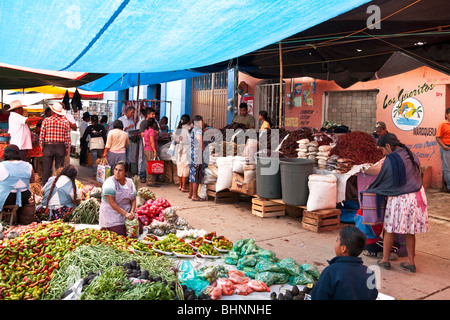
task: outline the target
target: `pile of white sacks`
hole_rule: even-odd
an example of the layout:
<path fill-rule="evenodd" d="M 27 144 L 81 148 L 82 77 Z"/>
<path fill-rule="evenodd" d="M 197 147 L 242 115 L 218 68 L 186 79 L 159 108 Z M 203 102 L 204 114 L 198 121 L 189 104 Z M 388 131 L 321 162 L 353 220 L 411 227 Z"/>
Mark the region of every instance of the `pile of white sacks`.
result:
<path fill-rule="evenodd" d="M 327 161 L 330 157 L 330 150 L 332 149 L 332 145 L 323 145 L 319 146 L 318 142 L 314 140 L 310 141 L 307 139 L 302 139 L 297 141 L 298 145 L 297 152 L 297 158 L 310 159 L 314 160 L 317 165 L 319 169 L 325 169 Z"/>

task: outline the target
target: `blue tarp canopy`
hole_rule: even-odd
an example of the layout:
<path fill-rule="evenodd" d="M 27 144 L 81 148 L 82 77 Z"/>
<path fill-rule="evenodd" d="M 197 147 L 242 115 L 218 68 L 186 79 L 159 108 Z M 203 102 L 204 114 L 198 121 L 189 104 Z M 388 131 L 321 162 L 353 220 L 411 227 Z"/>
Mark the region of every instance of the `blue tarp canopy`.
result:
<path fill-rule="evenodd" d="M 240 56 L 281 40 L 368 2 L 364 0 L 227 0 L 220 1 L 202 0 L 88 0 L 22 0 L 22 1 L 0 1 L 0 62 L 26 67 L 62 71 L 71 71 L 95 73 L 144 73 L 183 70 L 210 65 Z"/>
<path fill-rule="evenodd" d="M 159 72 L 138 74 L 136 73 L 128 73 L 124 74 L 114 73 L 109 74 L 101 78 L 87 84 L 78 87 L 84 90 L 101 92 L 104 91 L 118 91 L 141 85 L 151 85 L 195 77 L 204 74 L 202 73 L 184 70 L 179 71 Z"/>

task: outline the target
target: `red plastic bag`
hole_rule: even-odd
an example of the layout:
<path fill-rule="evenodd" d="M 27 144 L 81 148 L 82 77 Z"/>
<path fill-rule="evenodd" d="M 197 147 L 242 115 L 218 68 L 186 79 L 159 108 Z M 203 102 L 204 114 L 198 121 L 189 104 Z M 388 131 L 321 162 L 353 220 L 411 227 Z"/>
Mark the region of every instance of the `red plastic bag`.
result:
<path fill-rule="evenodd" d="M 165 173 L 164 172 L 164 161 L 160 160 L 150 160 L 152 161 L 148 161 L 148 174 L 153 174 L 157 175 Z"/>

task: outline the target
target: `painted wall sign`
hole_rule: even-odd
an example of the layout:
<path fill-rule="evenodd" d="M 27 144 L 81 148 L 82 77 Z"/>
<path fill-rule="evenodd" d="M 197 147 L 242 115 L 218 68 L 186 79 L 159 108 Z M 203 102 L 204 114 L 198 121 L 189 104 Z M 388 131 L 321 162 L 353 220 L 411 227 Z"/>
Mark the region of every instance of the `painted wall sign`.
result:
<path fill-rule="evenodd" d="M 422 122 L 424 114 L 423 107 L 419 100 L 412 98 L 408 98 L 403 100 L 399 101 L 393 106 L 391 116 L 393 122 L 398 129 L 405 131 L 410 131 L 414 129 L 419 126 Z"/>
<path fill-rule="evenodd" d="M 425 83 L 422 85 L 420 85 L 415 89 L 411 91 L 406 91 L 402 88 L 399 92 L 397 98 L 395 97 L 390 98 L 386 94 L 383 104 L 383 109 L 385 109 L 391 105 L 396 104 L 399 102 L 402 103 L 407 99 L 421 94 L 429 91 L 433 90 L 435 86 L 434 84 L 429 84 Z"/>

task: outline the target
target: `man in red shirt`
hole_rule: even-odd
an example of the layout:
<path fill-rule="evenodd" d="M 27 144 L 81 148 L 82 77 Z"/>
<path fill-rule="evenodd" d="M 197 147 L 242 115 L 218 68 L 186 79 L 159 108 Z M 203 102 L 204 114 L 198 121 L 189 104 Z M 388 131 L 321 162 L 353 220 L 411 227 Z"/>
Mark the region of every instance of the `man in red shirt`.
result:
<path fill-rule="evenodd" d="M 42 179 L 42 185 L 44 185 L 52 174 L 53 162 L 56 170 L 64 166 L 64 159 L 70 149 L 71 140 L 70 139 L 70 123 L 65 116 L 65 110 L 63 106 L 59 101 L 53 105 L 50 108 L 52 112 L 52 116 L 44 119 L 42 123 L 40 136 L 39 139 L 40 145 L 43 151 L 43 163 L 44 171 Z"/>
<path fill-rule="evenodd" d="M 436 139 L 441 148 L 440 149 L 441 156 L 443 169 L 443 175 L 446 185 L 443 189 L 448 192 L 450 192 L 450 108 L 446 108 L 445 121 L 440 123 L 437 130 Z"/>

